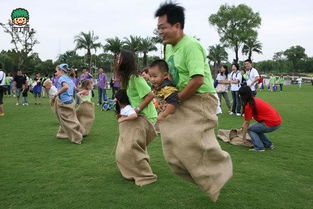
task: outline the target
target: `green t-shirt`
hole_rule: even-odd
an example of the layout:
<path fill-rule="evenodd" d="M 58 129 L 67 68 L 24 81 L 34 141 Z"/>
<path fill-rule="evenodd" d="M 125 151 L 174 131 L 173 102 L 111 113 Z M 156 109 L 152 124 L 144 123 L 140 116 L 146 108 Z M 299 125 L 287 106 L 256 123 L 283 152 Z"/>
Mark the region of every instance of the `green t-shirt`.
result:
<path fill-rule="evenodd" d="M 128 96 L 132 107 L 138 107 L 143 100 L 145 96 L 151 92 L 151 88 L 143 78 L 139 76 L 131 76 L 129 82 L 128 81 L 127 94 Z M 143 114 L 152 122 L 156 122 L 157 116 L 157 112 L 152 102 L 151 102 L 140 112 Z"/>
<path fill-rule="evenodd" d="M 284 84 L 284 78 L 282 77 L 281 76 L 278 80 L 279 85 L 280 84 Z"/>
<path fill-rule="evenodd" d="M 271 84 L 275 84 L 276 80 L 276 77 L 270 77 L 270 82 Z"/>
<path fill-rule="evenodd" d="M 5 80 L 5 85 L 10 85 L 10 84 L 13 79 L 12 77 L 6 77 Z"/>
<path fill-rule="evenodd" d="M 215 89 L 213 85 L 213 81 L 205 49 L 203 48 L 197 40 L 189 36 L 185 35 L 175 46 L 169 45 L 166 46 L 166 60 L 169 66 L 169 73 L 171 74 L 174 83 L 180 92 L 188 83 L 193 75 L 202 75 L 204 78 L 204 83 L 197 91 L 197 93 L 215 93 Z"/>

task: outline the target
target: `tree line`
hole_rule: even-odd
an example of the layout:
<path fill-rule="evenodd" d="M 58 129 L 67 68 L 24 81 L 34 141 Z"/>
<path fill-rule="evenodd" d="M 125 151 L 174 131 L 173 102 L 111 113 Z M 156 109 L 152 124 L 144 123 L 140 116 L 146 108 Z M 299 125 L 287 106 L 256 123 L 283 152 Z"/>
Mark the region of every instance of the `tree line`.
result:
<path fill-rule="evenodd" d="M 57 64 L 64 63 L 68 63 L 71 67 L 80 69 L 87 68 L 92 71 L 98 67 L 103 67 L 106 71 L 110 71 L 115 58 L 122 49 L 126 49 L 130 50 L 135 54 L 139 68 L 149 65 L 151 60 L 164 57 L 165 49 L 157 30 L 153 31 L 153 36 L 142 38 L 144 37 L 130 35 L 129 37 L 119 38 L 120 37 L 107 38 L 103 44 L 99 40 L 99 36 L 95 35 L 93 31 L 85 32 L 81 32 L 74 37 L 75 48 L 59 55 L 55 61 L 49 59 L 44 61 L 40 59 L 38 53 L 33 51 L 33 47 L 39 43 L 35 36 L 37 32 L 33 29 L 23 34 L 14 32 L 12 28 L 13 23 L 9 20 L 7 24 L 0 23 L 5 33 L 10 35 L 13 48 L 7 51 L 3 50 L 0 53 L 0 61 L 7 72 L 13 72 L 19 69 L 27 72 L 34 73 L 38 72 L 45 73 L 52 72 Z M 258 39 L 258 30 L 261 25 L 261 18 L 259 13 L 254 11 L 248 6 L 244 4 L 239 4 L 238 6 L 223 4 L 216 13 L 209 16 L 208 20 L 211 25 L 215 27 L 220 37 L 220 42 L 219 44 L 208 47 L 208 57 L 209 61 L 212 66 L 213 74 L 215 74 L 221 64 L 230 63 L 239 63 L 239 53 L 248 58 L 253 60 L 253 53 L 262 53 L 262 44 Z M 261 72 L 268 73 L 313 72 L 313 57 L 306 56 L 305 49 L 301 46 L 293 46 L 288 49 L 275 53 L 272 60 L 267 60 L 254 63 Z M 233 50 L 235 55 L 231 62 L 226 51 L 227 48 Z M 154 51 L 161 51 L 160 56 L 147 56 Z M 83 51 L 84 55 L 80 56 L 77 51 Z M 96 54 L 100 51 L 102 53 Z"/>

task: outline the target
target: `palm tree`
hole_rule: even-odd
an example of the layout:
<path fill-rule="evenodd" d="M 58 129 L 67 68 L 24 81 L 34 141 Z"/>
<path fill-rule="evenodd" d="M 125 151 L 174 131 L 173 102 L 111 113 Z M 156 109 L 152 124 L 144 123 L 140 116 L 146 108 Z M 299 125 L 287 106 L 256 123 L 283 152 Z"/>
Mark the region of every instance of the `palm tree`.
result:
<path fill-rule="evenodd" d="M 91 70 L 92 56 L 91 50 L 94 49 L 96 52 L 97 48 L 99 48 L 101 47 L 101 43 L 96 43 L 96 42 L 99 38 L 98 36 L 94 35 L 94 33 L 93 31 L 89 31 L 88 33 L 81 32 L 79 35 L 75 36 L 75 38 L 74 42 L 76 42 L 76 45 L 75 50 L 82 49 L 88 50 L 87 51 L 86 55 L 87 57 L 89 68 L 89 70 Z"/>
<path fill-rule="evenodd" d="M 152 40 L 155 42 L 153 43 L 160 44 L 162 45 L 161 52 L 161 57 L 163 54 L 163 58 L 165 58 L 165 54 L 166 44 L 164 44 L 162 39 L 160 35 L 159 34 L 158 29 L 156 29 L 153 31 L 154 37 L 153 35 Z"/>
<path fill-rule="evenodd" d="M 214 46 L 209 46 L 208 50 L 209 52 L 208 59 L 213 62 L 214 71 L 214 75 L 216 75 L 218 71 L 218 67 L 220 66 L 222 61 L 227 61 L 228 59 L 228 54 L 225 49 L 225 47 L 220 45 L 221 44 L 218 44 Z"/>
<path fill-rule="evenodd" d="M 110 38 L 106 39 L 106 43 L 103 48 L 104 48 L 104 51 L 110 51 L 114 56 L 114 60 L 118 54 L 119 54 L 121 50 L 124 46 L 124 44 L 122 40 L 121 40 L 117 37 L 113 38 Z"/>
<path fill-rule="evenodd" d="M 147 66 L 147 54 L 151 51 L 156 51 L 157 49 L 153 40 L 151 37 L 146 37 L 148 38 L 142 38 L 141 41 L 140 48 L 140 52 L 144 53 L 143 54 L 143 66 Z"/>
<path fill-rule="evenodd" d="M 258 41 L 257 41 L 256 37 L 250 37 L 252 38 L 248 38 L 244 43 L 242 50 L 242 54 L 247 55 L 248 55 L 248 59 L 251 59 L 252 55 L 252 52 L 255 52 L 259 54 L 262 54 L 262 44 Z"/>
<path fill-rule="evenodd" d="M 141 41 L 141 37 L 139 36 L 133 36 L 131 34 L 129 38 L 125 37 L 123 42 L 125 46 L 125 48 L 131 51 L 137 56 L 137 54 L 140 50 Z"/>

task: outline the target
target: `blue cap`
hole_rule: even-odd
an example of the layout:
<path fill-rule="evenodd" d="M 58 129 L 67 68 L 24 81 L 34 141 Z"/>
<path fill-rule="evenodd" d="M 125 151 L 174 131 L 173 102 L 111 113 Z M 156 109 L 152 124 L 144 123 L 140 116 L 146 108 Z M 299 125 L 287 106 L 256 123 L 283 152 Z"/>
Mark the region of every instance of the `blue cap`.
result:
<path fill-rule="evenodd" d="M 59 68 L 65 72 L 66 73 L 69 71 L 68 64 L 62 63 L 64 64 L 60 64 L 59 67 Z"/>

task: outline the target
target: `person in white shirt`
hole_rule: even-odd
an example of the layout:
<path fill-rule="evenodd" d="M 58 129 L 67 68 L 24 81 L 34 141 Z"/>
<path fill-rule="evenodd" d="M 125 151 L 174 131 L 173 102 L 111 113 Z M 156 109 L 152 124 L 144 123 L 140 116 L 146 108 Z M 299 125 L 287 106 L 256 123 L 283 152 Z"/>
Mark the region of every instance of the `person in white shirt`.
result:
<path fill-rule="evenodd" d="M 3 102 L 3 96 L 4 95 L 5 81 L 6 75 L 2 70 L 0 65 L 0 117 L 4 116 L 5 114 L 4 115 Z"/>
<path fill-rule="evenodd" d="M 124 121 L 137 119 L 138 116 L 134 108 L 132 107 L 131 107 L 129 99 L 127 95 L 126 90 L 118 90 L 118 91 L 115 96 L 116 104 L 116 111 L 118 118 L 118 122 L 120 123 Z"/>
<path fill-rule="evenodd" d="M 241 116 L 241 101 L 239 95 L 239 90 L 241 86 L 242 76 L 241 72 L 239 70 L 239 65 L 237 64 L 232 64 L 231 68 L 232 72 L 229 74 L 229 78 L 228 78 L 231 85 L 230 89 L 232 93 L 232 101 L 233 99 L 232 109 L 230 113 L 228 114 L 233 115 Z"/>
<path fill-rule="evenodd" d="M 251 59 L 247 59 L 246 61 L 245 59 L 244 65 L 247 71 L 248 77 L 247 82 L 247 86 L 249 86 L 252 92 L 253 97 L 255 97 L 257 92 L 256 91 L 256 86 L 258 83 L 259 76 L 258 71 L 254 68 L 253 68 Z"/>
<path fill-rule="evenodd" d="M 52 83 L 53 82 L 49 79 L 47 79 L 43 84 L 44 89 L 45 87 L 46 92 L 48 95 L 50 100 L 50 104 L 52 109 L 52 112 L 54 112 L 53 106 L 54 106 L 55 99 L 55 95 L 56 95 L 58 90 L 57 89 Z"/>
<path fill-rule="evenodd" d="M 299 78 L 296 79 L 298 86 L 298 88 L 301 88 L 302 86 L 302 79 L 299 75 Z"/>

